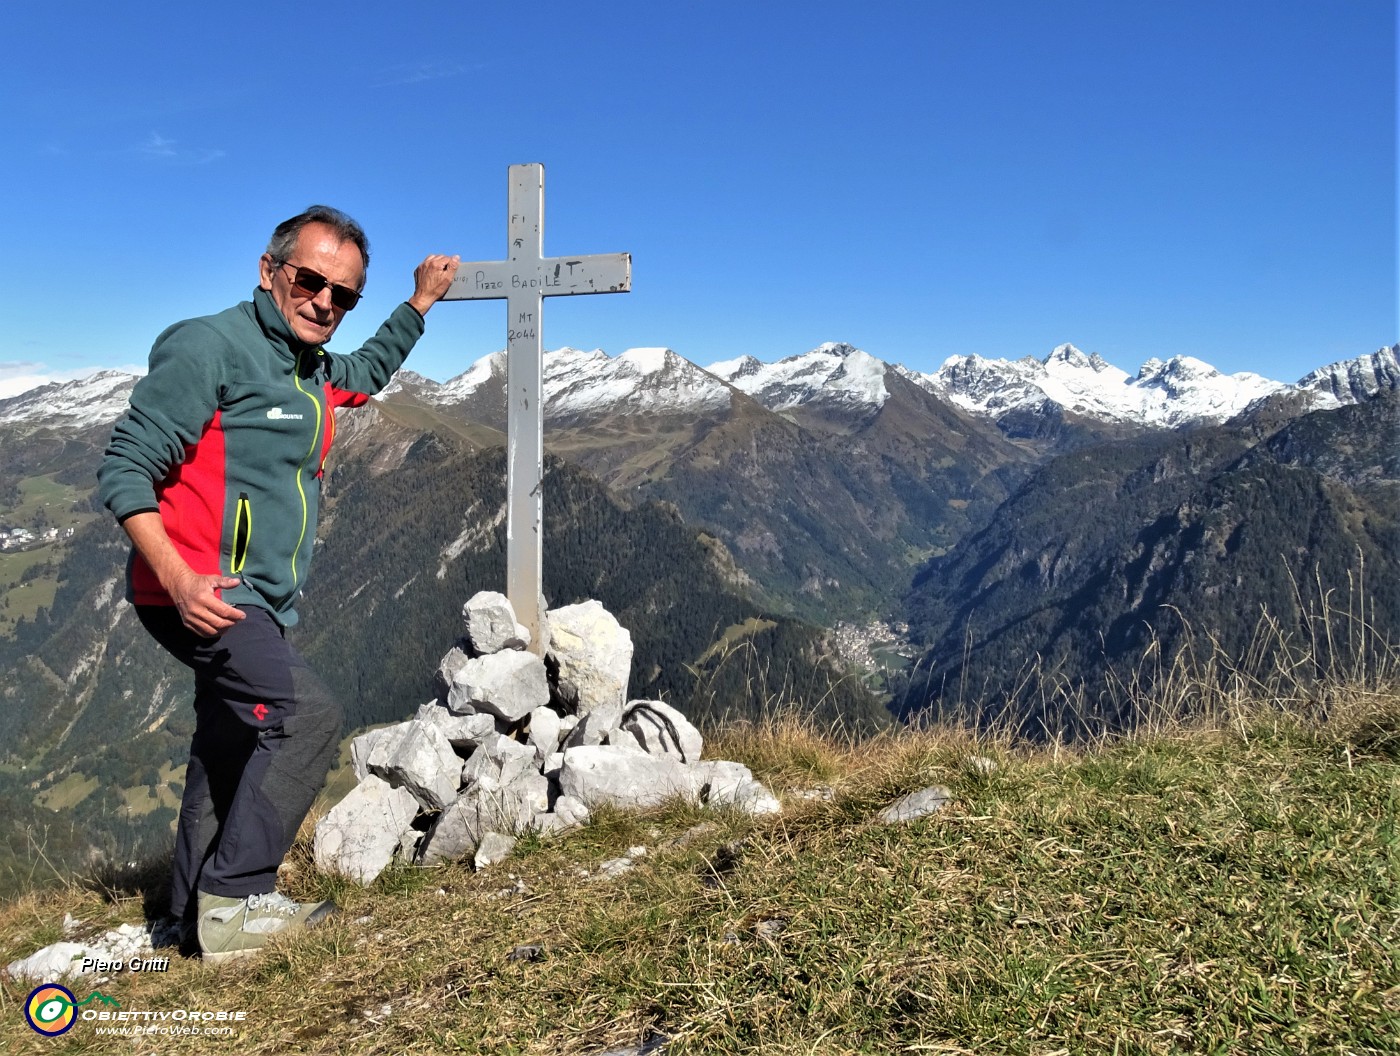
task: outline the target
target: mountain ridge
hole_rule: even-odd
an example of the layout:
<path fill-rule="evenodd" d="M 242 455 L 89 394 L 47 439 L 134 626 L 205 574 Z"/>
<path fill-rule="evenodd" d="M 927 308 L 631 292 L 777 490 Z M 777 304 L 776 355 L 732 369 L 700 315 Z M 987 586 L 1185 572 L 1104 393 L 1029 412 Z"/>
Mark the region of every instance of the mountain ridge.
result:
<path fill-rule="evenodd" d="M 1048 401 L 1080 417 L 1166 428 L 1227 420 L 1267 396 L 1290 391 L 1311 394 L 1310 410 L 1351 403 L 1400 386 L 1400 344 L 1324 365 L 1291 384 L 1248 372 L 1225 375 L 1207 363 L 1186 355 L 1145 361 L 1133 375 L 1066 342 L 1041 358 L 987 359 L 974 355 L 950 356 L 938 370 L 927 374 L 885 361 L 847 343 L 829 342 L 769 364 L 748 354 L 702 367 L 666 347 L 629 348 L 615 357 L 598 348 L 588 352 L 566 346 L 545 353 L 546 420 L 570 422 L 624 410 L 640 413 L 688 413 L 720 406 L 731 388 L 779 412 L 815 405 L 876 409 L 888 396 L 882 380 L 889 369 L 980 417 L 995 420 L 1026 405 Z M 0 400 L 0 424 L 88 424 L 116 419 L 138 375 L 104 369 L 74 382 L 50 382 Z M 505 378 L 505 352 L 483 356 L 455 377 L 439 383 L 404 367 L 377 398 L 416 400 L 438 406 L 473 405 L 475 420 L 495 426 L 504 424 L 504 395 L 488 392 L 488 385 Z"/>

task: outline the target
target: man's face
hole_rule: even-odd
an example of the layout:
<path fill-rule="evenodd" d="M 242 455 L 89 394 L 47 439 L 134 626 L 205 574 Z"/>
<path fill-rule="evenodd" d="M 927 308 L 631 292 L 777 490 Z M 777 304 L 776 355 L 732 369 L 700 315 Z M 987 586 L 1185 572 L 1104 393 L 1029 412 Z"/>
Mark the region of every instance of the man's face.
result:
<path fill-rule="evenodd" d="M 334 285 L 344 285 L 360 291 L 364 280 L 364 264 L 360 251 L 354 242 L 341 240 L 331 227 L 313 222 L 303 227 L 285 265 L 280 265 L 267 253 L 260 258 L 260 287 L 268 291 L 290 324 L 295 337 L 307 344 L 318 345 L 328 342 L 346 311 L 333 305 L 329 285 L 313 297 L 293 285 L 292 280 L 297 267 L 307 268 L 322 275 Z"/>

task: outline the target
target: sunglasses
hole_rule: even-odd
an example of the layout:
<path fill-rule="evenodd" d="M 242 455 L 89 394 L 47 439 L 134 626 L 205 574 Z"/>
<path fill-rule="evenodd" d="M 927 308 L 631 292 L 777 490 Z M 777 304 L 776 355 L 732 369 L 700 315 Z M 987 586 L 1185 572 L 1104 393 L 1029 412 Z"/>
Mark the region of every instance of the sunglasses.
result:
<path fill-rule="evenodd" d="M 292 286 L 311 297 L 315 297 L 329 285 L 332 304 L 343 311 L 348 311 L 354 308 L 362 296 L 360 292 L 346 286 L 332 283 L 326 277 L 311 269 L 291 264 L 287 260 L 274 261 L 280 267 L 294 267 Z"/>

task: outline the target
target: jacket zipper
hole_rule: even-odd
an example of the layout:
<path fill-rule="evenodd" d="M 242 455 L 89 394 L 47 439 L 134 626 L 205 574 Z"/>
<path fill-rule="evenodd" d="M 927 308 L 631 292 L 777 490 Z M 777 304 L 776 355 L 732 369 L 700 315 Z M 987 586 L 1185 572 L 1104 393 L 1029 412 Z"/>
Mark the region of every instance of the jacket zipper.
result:
<path fill-rule="evenodd" d="M 291 569 L 294 594 L 299 584 L 299 577 L 297 571 L 297 556 L 304 540 L 309 519 L 308 502 L 302 480 L 303 473 L 309 461 L 314 457 L 321 434 L 322 420 L 322 406 L 314 395 L 302 386 L 299 374 L 294 373 L 293 380 L 297 389 L 313 403 L 315 427 L 309 448 L 298 467 L 296 475 L 296 485 L 301 500 L 302 520 L 299 536 L 291 557 Z"/>
<path fill-rule="evenodd" d="M 241 572 L 247 560 L 251 534 L 251 506 L 248 492 L 240 492 L 236 506 L 233 544 L 230 571 L 233 575 Z"/>

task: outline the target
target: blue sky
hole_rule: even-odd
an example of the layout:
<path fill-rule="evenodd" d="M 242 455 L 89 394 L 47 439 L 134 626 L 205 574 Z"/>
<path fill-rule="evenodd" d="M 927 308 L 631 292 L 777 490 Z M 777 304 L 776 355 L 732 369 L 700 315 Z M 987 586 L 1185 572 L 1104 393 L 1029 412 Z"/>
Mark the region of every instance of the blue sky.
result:
<path fill-rule="evenodd" d="M 546 165 L 546 253 L 633 253 L 633 293 L 546 301 L 544 343 L 607 350 L 666 344 L 701 365 L 747 352 L 770 361 L 837 339 L 916 369 L 933 370 L 949 355 L 1042 356 L 1065 340 L 1131 371 L 1148 358 L 1193 354 L 1228 372 L 1252 370 L 1282 381 L 1397 340 L 1395 0 L 1048 0 L 797 2 L 446 4 L 128 3 L 105 8 L 56 0 L 0 9 L 0 375 L 143 363 L 154 335 L 175 319 L 214 312 L 250 295 L 270 228 L 314 201 L 340 206 L 365 224 L 375 250 L 366 297 L 330 346 L 352 350 L 410 290 L 410 269 L 426 252 L 458 252 L 471 261 L 504 256 L 507 165 L 536 160 Z M 439 305 L 409 367 L 443 380 L 506 343 L 503 301 Z"/>

